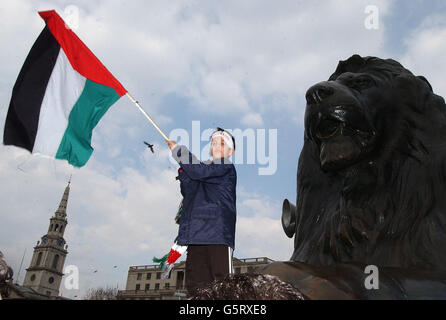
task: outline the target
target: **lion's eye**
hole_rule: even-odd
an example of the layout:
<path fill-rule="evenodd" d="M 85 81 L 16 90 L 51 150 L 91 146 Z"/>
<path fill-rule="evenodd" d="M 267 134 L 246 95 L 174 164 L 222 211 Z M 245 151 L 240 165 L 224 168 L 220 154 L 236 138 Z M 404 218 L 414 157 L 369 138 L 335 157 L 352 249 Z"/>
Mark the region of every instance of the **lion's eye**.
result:
<path fill-rule="evenodd" d="M 362 89 L 366 89 L 372 86 L 373 84 L 373 80 L 367 77 L 363 77 L 355 79 L 354 83 L 354 87 L 361 90 Z"/>

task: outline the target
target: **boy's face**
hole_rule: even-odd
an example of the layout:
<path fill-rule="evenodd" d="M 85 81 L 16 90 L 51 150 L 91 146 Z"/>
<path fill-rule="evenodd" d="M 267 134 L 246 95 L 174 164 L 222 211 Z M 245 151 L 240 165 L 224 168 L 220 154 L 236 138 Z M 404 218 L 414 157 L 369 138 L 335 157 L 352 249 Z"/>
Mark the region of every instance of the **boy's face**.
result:
<path fill-rule="evenodd" d="M 219 137 L 216 137 L 212 139 L 210 147 L 210 154 L 213 158 L 214 160 L 216 159 L 225 158 L 231 156 L 234 152 L 234 150 L 229 148 L 227 144 L 225 142 L 223 138 Z"/>

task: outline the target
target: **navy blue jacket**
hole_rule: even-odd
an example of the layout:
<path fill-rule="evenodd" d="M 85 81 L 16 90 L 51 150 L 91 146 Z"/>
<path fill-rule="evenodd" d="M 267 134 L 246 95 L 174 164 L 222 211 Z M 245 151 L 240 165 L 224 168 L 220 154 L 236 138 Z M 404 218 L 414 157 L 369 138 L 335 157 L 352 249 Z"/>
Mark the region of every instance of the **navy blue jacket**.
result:
<path fill-rule="evenodd" d="M 181 192 L 184 198 L 183 203 L 183 208 L 179 223 L 179 230 L 178 235 L 175 241 L 180 245 L 199 244 L 224 244 L 234 249 L 235 243 L 236 203 L 236 183 L 237 179 L 235 167 L 228 158 L 212 161 L 200 162 L 185 146 L 177 145 L 172 151 L 173 158 L 180 164 L 180 168 L 178 169 Z M 214 163 L 220 161 L 222 163 Z"/>

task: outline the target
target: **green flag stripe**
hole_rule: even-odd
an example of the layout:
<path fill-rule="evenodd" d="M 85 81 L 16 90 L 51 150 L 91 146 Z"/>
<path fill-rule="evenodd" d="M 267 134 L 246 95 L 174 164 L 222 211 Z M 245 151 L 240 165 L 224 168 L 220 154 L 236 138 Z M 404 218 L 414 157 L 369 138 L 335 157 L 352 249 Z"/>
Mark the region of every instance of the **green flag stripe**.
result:
<path fill-rule="evenodd" d="M 99 84 L 87 79 L 85 85 L 84 89 L 69 115 L 68 125 L 56 154 L 56 159 L 65 159 L 74 166 L 79 167 L 83 166 L 89 159 L 93 151 L 91 144 L 92 131 L 104 114 L 120 97 L 115 90 L 107 86 Z"/>

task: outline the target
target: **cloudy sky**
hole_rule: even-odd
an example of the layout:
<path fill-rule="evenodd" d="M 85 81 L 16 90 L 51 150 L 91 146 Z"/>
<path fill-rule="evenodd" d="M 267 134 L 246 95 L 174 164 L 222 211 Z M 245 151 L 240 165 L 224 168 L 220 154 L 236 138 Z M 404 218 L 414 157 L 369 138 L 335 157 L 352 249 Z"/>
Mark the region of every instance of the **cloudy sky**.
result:
<path fill-rule="evenodd" d="M 235 256 L 239 258 L 266 256 L 275 260 L 288 260 L 292 252 L 292 241 L 283 234 L 280 221 L 282 200 L 287 197 L 295 204 L 297 163 L 303 140 L 303 117 L 305 106 L 304 92 L 315 83 L 327 79 L 339 62 L 354 54 L 396 59 L 415 74 L 425 76 L 439 95 L 446 96 L 445 68 L 446 64 L 446 5 L 443 0 L 309 1 L 290 0 L 268 1 L 187 1 L 44 1 L 2 0 L 0 15 L 0 40 L 3 45 L 0 51 L 0 131 L 2 135 L 12 89 L 23 62 L 44 25 L 36 11 L 55 9 L 73 26 L 75 32 L 137 100 L 167 134 L 174 138 L 179 129 L 190 134 L 191 141 L 183 141 L 207 158 L 206 129 L 218 127 L 255 133 L 256 146 L 267 140 L 266 150 L 243 148 L 237 150 L 242 161 L 237 164 L 237 223 Z M 94 131 L 92 142 L 95 151 L 85 167 L 77 170 L 64 162 L 30 155 L 28 151 L 16 147 L 0 145 L 0 248 L 21 283 L 31 259 L 33 247 L 48 228 L 49 220 L 57 208 L 70 175 L 72 180 L 68 209 L 68 226 L 65 233 L 69 253 L 65 265 L 76 265 L 80 272 L 79 290 L 66 290 L 62 284 L 61 292 L 65 297 L 83 296 L 89 287 L 116 286 L 124 290 L 129 266 L 151 264 L 152 257 L 162 255 L 170 248 L 178 230 L 173 220 L 180 199 L 179 184 L 175 179 L 177 166 L 171 162 L 168 149 L 160 135 L 127 98 L 123 96 L 104 116 Z M 371 5 L 378 10 L 378 20 L 373 20 L 375 28 L 367 28 L 371 13 L 365 9 Z M 199 123 L 198 133 L 204 137 L 200 144 L 192 144 L 193 123 Z M 155 143 L 155 155 L 146 148 L 143 140 Z M 259 168 L 273 167 L 268 175 L 259 175 Z M 25 258 L 19 275 L 19 269 L 25 249 Z M 269 152 L 270 162 L 263 159 Z M 273 149 L 277 139 L 277 152 Z"/>

